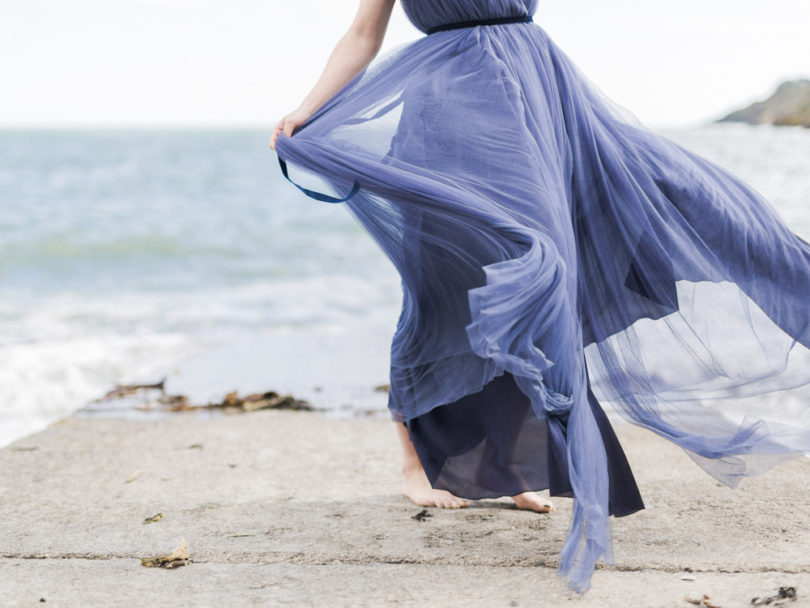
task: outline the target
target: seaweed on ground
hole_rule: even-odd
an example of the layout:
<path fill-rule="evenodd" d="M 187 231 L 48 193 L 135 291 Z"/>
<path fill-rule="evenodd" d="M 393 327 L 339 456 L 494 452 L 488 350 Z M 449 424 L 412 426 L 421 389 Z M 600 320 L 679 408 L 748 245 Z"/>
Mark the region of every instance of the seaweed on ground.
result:
<path fill-rule="evenodd" d="M 148 411 L 156 410 L 176 412 L 200 410 L 221 410 L 229 412 L 250 412 L 263 409 L 283 409 L 305 411 L 315 410 L 307 401 L 295 398 L 291 395 L 281 395 L 274 391 L 267 391 L 239 396 L 238 391 L 230 391 L 220 402 L 211 402 L 204 404 L 192 404 L 186 395 L 180 394 L 167 394 L 165 387 L 166 377 L 155 383 L 117 385 L 103 396 L 90 402 L 95 403 L 130 397 L 139 394 L 144 394 L 145 402 L 135 406 L 137 410 Z M 149 398 L 149 394 L 154 391 L 159 391 L 159 396 Z"/>

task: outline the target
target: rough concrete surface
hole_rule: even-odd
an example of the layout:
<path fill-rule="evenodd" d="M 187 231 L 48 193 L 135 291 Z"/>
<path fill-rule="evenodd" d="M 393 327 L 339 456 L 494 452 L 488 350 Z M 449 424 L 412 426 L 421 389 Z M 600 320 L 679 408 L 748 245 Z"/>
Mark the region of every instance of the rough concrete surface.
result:
<path fill-rule="evenodd" d="M 686 596 L 720 607 L 750 606 L 752 598 L 774 596 L 780 587 L 796 587 L 798 598 L 782 605 L 810 607 L 810 459 L 796 458 L 731 490 L 710 477 L 675 446 L 645 430 L 615 423 L 648 509 L 625 518 L 612 519 L 615 564 L 600 564 L 585 596 L 571 592 L 556 572 L 559 552 L 567 532 L 572 501 L 557 497 L 555 514 L 539 514 L 516 509 L 510 499 L 474 501 L 465 510 L 428 509 L 431 517 L 413 519 L 422 509 L 400 495 L 399 449 L 393 423 L 384 419 L 333 419 L 319 412 L 259 411 L 246 414 L 203 417 L 190 413 L 147 421 L 69 417 L 0 451 L 0 606 L 143 606 L 177 604 L 196 606 L 588 606 L 689 607 Z M 142 567 L 140 558 L 172 551 L 186 540 L 192 563 L 172 570 Z M 142 523 L 159 512 L 164 516 L 156 523 Z"/>

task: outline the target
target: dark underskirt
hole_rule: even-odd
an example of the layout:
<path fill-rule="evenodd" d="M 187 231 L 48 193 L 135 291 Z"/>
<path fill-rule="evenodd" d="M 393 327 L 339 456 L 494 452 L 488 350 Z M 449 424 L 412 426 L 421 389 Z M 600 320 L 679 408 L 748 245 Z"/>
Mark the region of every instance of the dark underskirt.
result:
<path fill-rule="evenodd" d="M 533 412 L 529 399 L 520 390 L 509 371 L 491 380 L 480 392 L 467 395 L 456 401 L 439 406 L 405 423 L 428 478 L 434 488 L 447 490 L 460 497 L 475 499 L 512 496 L 525 491 L 549 490 L 551 496 L 572 497 L 565 446 L 565 419 L 539 418 Z M 589 387 L 588 398 L 604 442 L 608 460 L 610 514 L 623 517 L 644 508 L 640 493 L 625 455 L 606 415 Z"/>

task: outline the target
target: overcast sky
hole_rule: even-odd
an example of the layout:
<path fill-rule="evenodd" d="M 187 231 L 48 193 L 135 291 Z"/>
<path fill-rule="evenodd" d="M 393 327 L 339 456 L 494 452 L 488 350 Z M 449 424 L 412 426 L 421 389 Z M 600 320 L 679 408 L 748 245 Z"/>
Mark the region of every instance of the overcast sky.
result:
<path fill-rule="evenodd" d="M 296 107 L 318 78 L 331 50 L 353 18 L 359 0 L 0 0 L 0 126 L 213 125 L 251 125 L 270 128 L 282 115 Z M 781 80 L 810 76 L 810 6 L 806 0 L 684 0 L 668 3 L 632 0 L 542 0 L 534 19 L 600 89 L 652 127 L 685 126 L 711 120 L 741 105 L 766 97 Z M 407 20 L 397 2 L 382 53 L 423 36 Z"/>

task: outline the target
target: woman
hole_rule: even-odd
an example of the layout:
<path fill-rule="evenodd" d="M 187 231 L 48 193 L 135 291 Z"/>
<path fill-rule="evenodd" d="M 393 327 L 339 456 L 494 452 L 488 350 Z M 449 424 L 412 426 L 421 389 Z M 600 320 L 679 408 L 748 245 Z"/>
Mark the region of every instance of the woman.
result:
<path fill-rule="evenodd" d="M 810 383 L 810 245 L 789 230 L 768 201 L 732 173 L 654 133 L 593 86 L 532 18 L 537 0 L 402 0 L 407 17 L 427 35 L 370 63 L 379 50 L 394 0 L 362 0 L 355 21 L 336 47 L 320 79 L 300 107 L 277 124 L 270 141 L 287 176 L 287 161 L 322 175 L 343 197 L 300 189 L 317 200 L 345 204 L 387 254 L 402 277 L 403 307 L 392 342 L 389 405 L 403 444 L 406 494 L 421 504 L 464 506 L 463 498 L 512 495 L 519 507 L 542 511 L 552 508 L 536 491 L 574 498 L 571 530 L 561 554 L 560 570 L 574 589 L 585 591 L 597 559 L 611 557 L 608 515 L 623 516 L 644 508 L 633 476 L 593 389 L 629 420 L 677 443 L 714 477 L 730 485 L 791 456 L 810 451 L 810 415 L 806 390 Z"/>
<path fill-rule="evenodd" d="M 290 137 L 296 128 L 302 124 L 338 90 L 360 71 L 366 67 L 377 54 L 383 41 L 395 0 L 372 2 L 368 0 L 361 2 L 355 18 L 348 31 L 338 43 L 329 60 L 319 81 L 298 108 L 281 119 L 275 127 L 271 138 L 270 147 L 275 149 L 275 143 L 281 132 Z M 403 494 L 418 505 L 454 508 L 469 506 L 467 501 L 444 490 L 433 488 L 428 479 L 405 424 L 396 424 L 397 432 L 402 450 Z M 552 503 L 535 492 L 520 492 L 512 497 L 518 507 L 543 512 L 554 510 Z"/>

